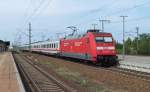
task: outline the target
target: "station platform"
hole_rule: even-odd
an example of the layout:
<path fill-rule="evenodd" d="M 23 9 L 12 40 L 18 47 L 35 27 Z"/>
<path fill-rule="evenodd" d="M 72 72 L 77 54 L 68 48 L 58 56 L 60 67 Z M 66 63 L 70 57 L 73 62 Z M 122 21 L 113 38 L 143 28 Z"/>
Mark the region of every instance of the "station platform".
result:
<path fill-rule="evenodd" d="M 150 73 L 150 56 L 134 56 L 126 55 L 124 60 L 121 60 L 120 63 L 121 64 L 120 67 L 125 68 L 127 68 L 139 71 Z M 122 59 L 122 55 L 118 55 L 119 59 Z"/>
<path fill-rule="evenodd" d="M 0 53 L 0 92 L 25 92 L 24 86 L 23 85 L 18 71 L 16 67 L 16 64 L 15 63 L 11 52 L 2 52 L 4 53 Z"/>

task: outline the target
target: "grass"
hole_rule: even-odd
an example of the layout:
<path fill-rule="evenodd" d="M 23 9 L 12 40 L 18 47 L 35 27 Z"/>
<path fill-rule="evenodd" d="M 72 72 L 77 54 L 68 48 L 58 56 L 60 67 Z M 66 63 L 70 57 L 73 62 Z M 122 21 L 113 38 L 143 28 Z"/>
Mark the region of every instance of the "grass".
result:
<path fill-rule="evenodd" d="M 56 71 L 56 72 L 65 78 L 65 79 L 73 81 L 78 84 L 84 87 L 89 88 L 87 89 L 91 92 L 99 92 L 104 90 L 104 87 L 99 84 L 93 82 L 87 78 L 83 77 L 79 72 L 75 72 L 71 71 L 68 69 L 64 67 L 60 67 L 62 68 L 58 68 Z"/>
<path fill-rule="evenodd" d="M 62 67 L 58 66 L 55 64 L 49 61 L 43 61 L 45 62 L 41 62 L 38 64 L 42 64 L 47 66 L 51 68 L 58 74 L 67 80 L 73 81 L 74 82 L 83 87 L 86 87 L 88 90 L 88 92 L 105 92 L 105 88 L 101 85 L 97 83 L 92 82 L 91 80 L 83 76 L 78 72 L 74 71 L 72 71 L 66 67 Z"/>
<path fill-rule="evenodd" d="M 39 64 L 45 65 L 49 67 L 54 68 L 57 66 L 51 62 L 47 61 L 42 61 L 44 62 L 39 62 Z"/>

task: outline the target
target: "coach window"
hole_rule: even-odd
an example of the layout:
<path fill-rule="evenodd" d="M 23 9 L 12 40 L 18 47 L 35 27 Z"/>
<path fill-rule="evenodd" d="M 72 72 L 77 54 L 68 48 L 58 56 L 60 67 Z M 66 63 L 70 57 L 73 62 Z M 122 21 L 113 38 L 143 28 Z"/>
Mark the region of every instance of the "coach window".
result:
<path fill-rule="evenodd" d="M 56 42 L 56 48 L 58 48 L 58 44 Z"/>
<path fill-rule="evenodd" d="M 51 45 L 51 48 L 53 48 L 53 42 Z"/>
<path fill-rule="evenodd" d="M 53 48 L 55 48 L 55 44 L 53 42 Z"/>
<path fill-rule="evenodd" d="M 57 42 L 56 44 L 56 48 L 58 48 Z"/>
<path fill-rule="evenodd" d="M 50 43 L 50 47 L 51 49 L 51 45 Z"/>
<path fill-rule="evenodd" d="M 53 42 L 53 48 L 55 48 L 55 44 Z"/>
<path fill-rule="evenodd" d="M 55 48 L 55 43 L 53 43 L 53 48 Z"/>
<path fill-rule="evenodd" d="M 54 48 L 57 48 L 57 43 L 55 43 L 56 47 Z"/>

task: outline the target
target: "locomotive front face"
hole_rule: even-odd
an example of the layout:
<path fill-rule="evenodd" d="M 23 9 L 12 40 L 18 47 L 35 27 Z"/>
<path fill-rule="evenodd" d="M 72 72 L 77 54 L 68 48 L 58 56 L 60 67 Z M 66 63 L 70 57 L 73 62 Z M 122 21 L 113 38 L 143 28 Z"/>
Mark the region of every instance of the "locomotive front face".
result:
<path fill-rule="evenodd" d="M 115 46 L 115 41 L 113 39 L 112 35 L 109 33 L 102 33 L 100 34 L 96 34 L 95 36 L 96 50 L 97 57 L 97 61 L 107 65 L 112 65 L 117 64 L 117 58 L 116 54 L 117 54 Z"/>
<path fill-rule="evenodd" d="M 112 36 L 96 36 L 95 38 L 96 46 L 97 54 L 100 55 L 116 55 L 115 43 L 114 42 Z"/>

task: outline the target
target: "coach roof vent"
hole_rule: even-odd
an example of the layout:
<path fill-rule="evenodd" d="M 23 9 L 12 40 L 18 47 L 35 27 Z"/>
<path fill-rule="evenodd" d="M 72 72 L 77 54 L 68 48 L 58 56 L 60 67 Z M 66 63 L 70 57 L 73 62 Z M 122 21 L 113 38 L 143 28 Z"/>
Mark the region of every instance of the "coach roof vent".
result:
<path fill-rule="evenodd" d="M 87 34 L 89 32 L 96 32 L 97 33 L 101 30 L 97 29 L 91 29 L 87 30 Z"/>

